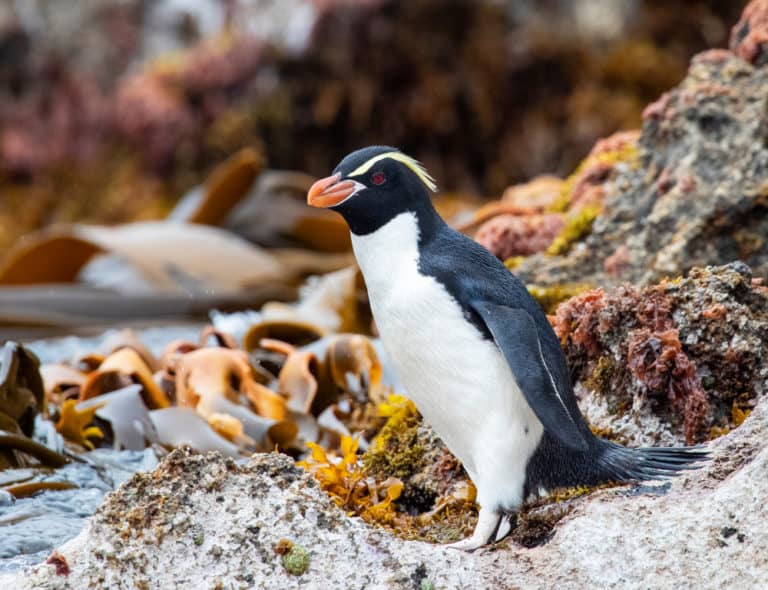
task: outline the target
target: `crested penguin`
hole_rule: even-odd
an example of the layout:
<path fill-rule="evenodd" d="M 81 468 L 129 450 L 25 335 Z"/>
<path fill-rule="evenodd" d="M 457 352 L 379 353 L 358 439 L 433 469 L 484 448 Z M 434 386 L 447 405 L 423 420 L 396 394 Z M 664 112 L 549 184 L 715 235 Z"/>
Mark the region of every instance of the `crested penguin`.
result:
<path fill-rule="evenodd" d="M 470 551 L 505 537 L 512 529 L 512 518 L 529 494 L 551 488 L 650 479 L 673 475 L 708 457 L 705 451 L 695 448 L 627 448 L 594 436 L 578 409 L 562 347 L 541 308 L 522 283 L 501 262 L 476 242 L 449 227 L 434 209 L 428 192 L 437 190 L 433 179 L 420 163 L 393 147 L 373 146 L 353 152 L 343 159 L 330 176 L 319 180 L 308 190 L 308 204 L 340 212 L 349 226 L 354 253 L 367 286 L 370 304 L 382 343 L 409 395 L 423 416 L 462 463 L 476 487 L 480 514 L 473 535 L 450 546 Z"/>

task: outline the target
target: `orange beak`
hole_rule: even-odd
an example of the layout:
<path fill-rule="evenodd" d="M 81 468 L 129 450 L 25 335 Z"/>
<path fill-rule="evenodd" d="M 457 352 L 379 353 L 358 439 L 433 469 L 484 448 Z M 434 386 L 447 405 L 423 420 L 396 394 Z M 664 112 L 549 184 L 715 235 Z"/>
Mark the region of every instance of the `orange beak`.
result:
<path fill-rule="evenodd" d="M 355 190 L 355 183 L 350 180 L 339 182 L 340 174 L 337 174 L 318 180 L 310 187 L 307 197 L 307 202 L 310 206 L 326 208 L 331 207 L 340 203 L 353 194 Z"/>

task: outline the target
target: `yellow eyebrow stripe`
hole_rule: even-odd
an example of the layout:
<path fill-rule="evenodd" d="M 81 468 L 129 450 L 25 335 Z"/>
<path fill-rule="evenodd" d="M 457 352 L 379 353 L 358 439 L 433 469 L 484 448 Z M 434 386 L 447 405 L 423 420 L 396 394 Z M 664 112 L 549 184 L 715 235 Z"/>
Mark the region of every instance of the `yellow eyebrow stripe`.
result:
<path fill-rule="evenodd" d="M 435 181 L 423 166 L 419 162 L 407 155 L 401 152 L 394 151 L 384 153 L 373 157 L 347 175 L 347 177 L 359 176 L 370 170 L 374 164 L 384 159 L 389 158 L 402 163 L 414 172 L 419 178 L 431 191 L 436 192 L 437 188 Z"/>

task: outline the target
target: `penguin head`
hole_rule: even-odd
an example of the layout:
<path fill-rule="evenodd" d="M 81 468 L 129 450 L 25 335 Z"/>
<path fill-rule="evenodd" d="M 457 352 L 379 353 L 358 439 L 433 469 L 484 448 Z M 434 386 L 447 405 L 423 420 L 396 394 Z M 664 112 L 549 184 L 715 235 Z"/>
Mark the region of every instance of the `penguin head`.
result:
<path fill-rule="evenodd" d="M 345 157 L 336 167 L 331 176 L 319 180 L 313 184 L 308 193 L 307 201 L 310 206 L 328 208 L 339 213 L 344 217 L 353 233 L 360 235 L 374 231 L 401 213 L 408 211 L 433 211 L 428 191 L 436 191 L 435 182 L 420 163 L 395 148 L 386 146 L 371 146 L 353 152 Z"/>

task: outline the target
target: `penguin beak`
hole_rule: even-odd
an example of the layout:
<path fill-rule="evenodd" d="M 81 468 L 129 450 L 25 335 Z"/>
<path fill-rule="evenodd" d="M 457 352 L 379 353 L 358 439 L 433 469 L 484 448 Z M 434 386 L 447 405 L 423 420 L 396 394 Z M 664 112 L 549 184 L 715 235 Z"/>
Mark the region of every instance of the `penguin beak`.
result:
<path fill-rule="evenodd" d="M 350 196 L 355 192 L 356 186 L 354 182 L 349 180 L 339 182 L 341 175 L 337 174 L 316 181 L 310 188 L 308 192 L 307 199 L 308 205 L 315 207 L 328 208 L 339 204 Z"/>

